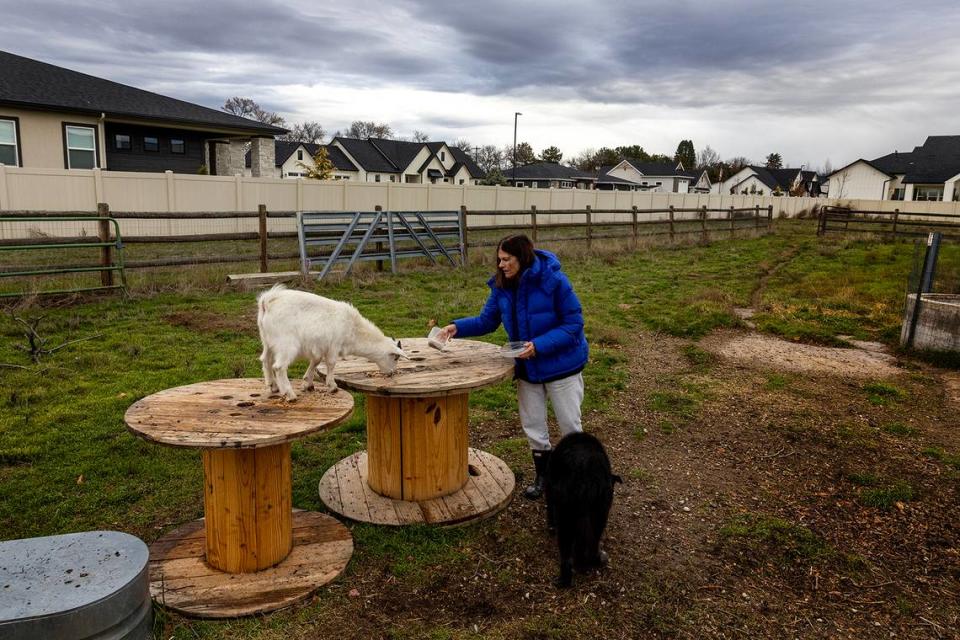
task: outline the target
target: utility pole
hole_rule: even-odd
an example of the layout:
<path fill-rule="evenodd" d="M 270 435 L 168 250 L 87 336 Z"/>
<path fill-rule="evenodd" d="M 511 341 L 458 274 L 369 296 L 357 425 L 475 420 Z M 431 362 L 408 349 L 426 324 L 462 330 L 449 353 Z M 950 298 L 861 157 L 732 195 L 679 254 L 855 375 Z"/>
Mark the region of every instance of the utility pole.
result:
<path fill-rule="evenodd" d="M 516 156 L 517 134 L 517 122 L 518 116 L 523 114 L 519 112 L 515 112 L 514 136 L 513 149 L 513 163 L 512 172 L 513 186 L 516 186 L 516 168 L 517 160 Z"/>

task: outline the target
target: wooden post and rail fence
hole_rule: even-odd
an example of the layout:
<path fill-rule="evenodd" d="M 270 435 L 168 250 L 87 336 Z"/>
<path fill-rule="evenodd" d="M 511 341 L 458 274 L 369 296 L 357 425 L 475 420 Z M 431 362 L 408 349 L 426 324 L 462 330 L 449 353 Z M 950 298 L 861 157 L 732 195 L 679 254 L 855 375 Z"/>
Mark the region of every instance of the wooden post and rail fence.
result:
<path fill-rule="evenodd" d="M 44 218 L 53 221 L 64 216 L 89 217 L 97 220 L 97 235 L 93 237 L 85 234 L 69 237 L 41 228 L 25 237 L 0 239 L 0 248 L 28 247 L 38 249 L 68 242 L 90 244 L 99 248 L 98 264 L 102 266 L 101 285 L 112 286 L 114 275 L 110 268 L 124 248 L 133 245 L 239 242 L 256 242 L 257 253 L 208 252 L 203 255 L 155 257 L 123 261 L 125 269 L 137 269 L 252 262 L 258 263 L 260 273 L 270 273 L 271 262 L 298 259 L 300 254 L 293 245 L 271 251 L 271 241 L 297 239 L 297 231 L 270 230 L 270 220 L 296 218 L 296 211 L 270 211 L 261 203 L 256 211 L 244 212 L 199 211 L 186 213 L 112 211 L 107 203 L 99 203 L 96 212 L 0 211 L 0 223 L 28 219 L 42 228 Z M 771 228 L 773 206 L 720 209 L 671 207 L 652 209 L 592 209 L 538 211 L 535 205 L 528 210 L 469 210 L 464 206 L 453 213 L 457 220 L 456 248 L 466 263 L 471 249 L 496 245 L 495 233 L 528 232 L 535 244 L 582 242 L 591 250 L 602 240 L 627 240 L 635 250 L 642 239 L 675 241 L 682 237 L 698 236 L 699 241 L 708 242 L 712 233 L 726 232 L 732 237 L 739 230 L 757 231 Z M 119 234 L 111 232 L 110 220 L 177 221 L 257 220 L 255 231 L 176 234 L 176 233 L 129 235 L 125 232 L 122 242 L 111 243 Z M 383 254 L 383 238 L 377 237 L 370 250 Z M 17 270 L 9 265 L 0 265 L 0 273 Z M 507 223 L 496 223 L 504 217 L 523 220 Z M 383 270 L 383 260 L 377 260 L 377 269 Z M 495 224 L 483 224 L 492 218 Z"/>
<path fill-rule="evenodd" d="M 888 240 L 908 239 L 925 236 L 932 231 L 938 231 L 946 238 L 960 239 L 960 214 L 901 211 L 899 207 L 892 211 L 864 210 L 832 206 L 824 206 L 819 211 L 818 218 L 817 235 L 824 236 L 830 233 L 861 234 L 879 235 Z"/>

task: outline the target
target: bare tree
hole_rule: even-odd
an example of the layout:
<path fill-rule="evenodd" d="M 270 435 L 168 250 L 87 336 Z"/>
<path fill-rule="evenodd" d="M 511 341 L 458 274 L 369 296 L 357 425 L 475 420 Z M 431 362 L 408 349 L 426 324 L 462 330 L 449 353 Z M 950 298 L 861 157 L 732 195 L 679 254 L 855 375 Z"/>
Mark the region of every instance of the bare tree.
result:
<path fill-rule="evenodd" d="M 394 135 L 392 127 L 384 123 L 378 123 L 371 121 L 354 121 L 344 135 L 348 137 L 361 139 L 378 138 L 392 139 Z"/>
<path fill-rule="evenodd" d="M 414 130 L 414 131 L 411 137 L 411 141 L 420 143 L 424 143 L 429 141 L 429 137 L 427 133 L 419 130 Z"/>
<path fill-rule="evenodd" d="M 221 109 L 226 112 L 242 117 L 255 120 L 269 125 L 281 127 L 285 126 L 285 119 L 277 113 L 264 110 L 260 105 L 250 98 L 240 97 L 235 96 L 227 99 Z"/>
<path fill-rule="evenodd" d="M 319 122 L 313 121 L 307 121 L 293 124 L 288 133 L 278 137 L 278 139 L 286 141 L 304 142 L 318 144 L 322 144 L 327 136 L 327 132 Z"/>
<path fill-rule="evenodd" d="M 458 138 L 451 146 L 459 148 L 467 153 L 472 155 L 473 150 L 473 146 L 469 140 L 465 138 Z"/>
<path fill-rule="evenodd" d="M 720 161 L 720 157 L 718 152 L 708 145 L 706 145 L 700 152 L 697 164 L 697 167 L 702 169 L 706 168 L 708 169 L 717 165 Z"/>
<path fill-rule="evenodd" d="M 503 152 L 494 145 L 485 145 L 476 149 L 473 155 L 473 159 L 482 170 L 486 173 L 490 173 L 493 169 L 502 170 L 504 165 L 504 157 Z"/>

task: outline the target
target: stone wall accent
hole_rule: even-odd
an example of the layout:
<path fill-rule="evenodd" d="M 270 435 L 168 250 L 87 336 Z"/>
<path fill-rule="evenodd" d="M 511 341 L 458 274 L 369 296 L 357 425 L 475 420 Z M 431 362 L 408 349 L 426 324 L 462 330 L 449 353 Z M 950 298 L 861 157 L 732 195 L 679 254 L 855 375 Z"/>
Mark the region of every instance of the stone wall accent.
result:
<path fill-rule="evenodd" d="M 274 177 L 275 173 L 275 144 L 273 138 L 253 138 L 251 148 L 251 176 L 256 177 Z"/>

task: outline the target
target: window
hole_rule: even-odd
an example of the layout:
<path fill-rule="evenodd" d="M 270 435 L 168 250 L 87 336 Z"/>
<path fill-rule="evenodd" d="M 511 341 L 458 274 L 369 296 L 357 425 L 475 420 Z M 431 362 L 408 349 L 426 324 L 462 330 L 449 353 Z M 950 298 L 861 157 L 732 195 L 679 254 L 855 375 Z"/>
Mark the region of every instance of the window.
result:
<path fill-rule="evenodd" d="M 461 185 L 465 183 L 465 180 L 463 179 L 459 179 L 459 184 L 461 184 Z"/>
<path fill-rule="evenodd" d="M 900 201 L 904 200 L 905 191 L 905 187 L 896 187 L 892 195 L 891 199 Z"/>
<path fill-rule="evenodd" d="M 15 166 L 19 166 L 18 120 L 12 119 L 0 119 L 0 164 Z"/>
<path fill-rule="evenodd" d="M 298 161 L 302 161 L 303 159 L 303 151 L 299 149 L 297 151 L 297 159 Z"/>
<path fill-rule="evenodd" d="M 441 161 L 445 161 L 445 152 L 441 151 L 440 154 L 440 159 Z"/>
<path fill-rule="evenodd" d="M 375 182 L 381 182 L 381 176 L 380 174 L 376 174 L 375 177 Z"/>
<path fill-rule="evenodd" d="M 939 186 L 916 186 L 914 190 L 914 201 L 938 201 L 942 200 L 943 192 L 943 185 Z"/>
<path fill-rule="evenodd" d="M 157 137 L 144 137 L 143 141 L 144 151 L 149 152 L 159 152 L 159 141 Z"/>
<path fill-rule="evenodd" d="M 176 154 L 185 154 L 185 140 L 181 139 L 172 138 L 170 141 L 171 149 L 171 153 Z"/>
<path fill-rule="evenodd" d="M 571 182 L 569 181 L 561 181 L 561 188 L 571 188 L 572 186 Z"/>
<path fill-rule="evenodd" d="M 525 185 L 523 181 L 517 181 L 515 184 L 516 187 L 524 187 Z"/>
<path fill-rule="evenodd" d="M 91 169 L 97 166 L 96 157 L 96 129 L 92 127 L 71 125 L 64 125 L 66 149 L 66 163 L 68 169 Z"/>
<path fill-rule="evenodd" d="M 131 136 L 123 134 L 115 134 L 115 150 L 131 150 Z"/>
<path fill-rule="evenodd" d="M 390 182 L 394 182 L 396 181 L 396 177 L 394 175 L 390 175 Z"/>

